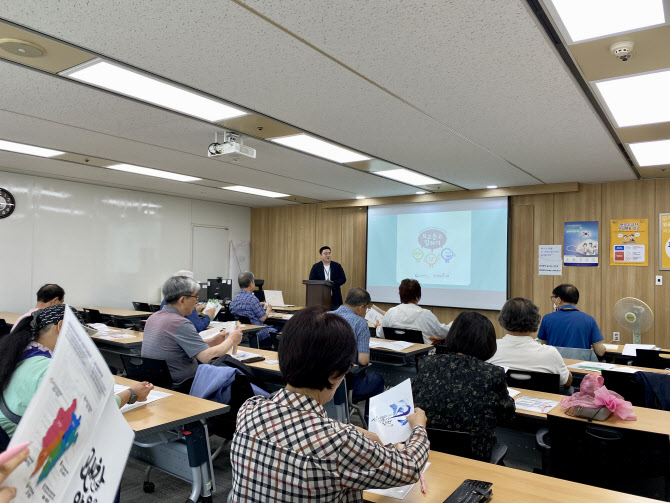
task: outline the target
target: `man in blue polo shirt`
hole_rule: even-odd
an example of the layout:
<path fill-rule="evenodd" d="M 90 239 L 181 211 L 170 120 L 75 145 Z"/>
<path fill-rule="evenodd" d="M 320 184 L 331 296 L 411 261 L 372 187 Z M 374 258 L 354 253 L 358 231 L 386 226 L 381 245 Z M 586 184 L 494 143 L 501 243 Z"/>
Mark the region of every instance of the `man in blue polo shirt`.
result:
<path fill-rule="evenodd" d="M 578 289 L 572 284 L 562 284 L 553 289 L 551 298 L 557 308 L 555 312 L 545 315 L 542 320 L 537 336 L 541 342 L 553 346 L 588 349 L 592 349 L 599 357 L 604 355 L 606 349 L 602 343 L 603 337 L 597 324 L 593 317 L 578 310 L 576 306 L 579 299 Z"/>
<path fill-rule="evenodd" d="M 272 306 L 266 302 L 264 308 L 258 299 L 254 295 L 255 285 L 254 276 L 252 272 L 247 271 L 239 274 L 238 279 L 240 290 L 231 303 L 229 307 L 230 311 L 233 315 L 248 317 L 252 325 L 263 325 L 272 311 Z M 276 329 L 269 327 L 249 336 L 249 342 L 251 347 L 256 347 L 268 349 L 274 348 L 277 342 Z"/>

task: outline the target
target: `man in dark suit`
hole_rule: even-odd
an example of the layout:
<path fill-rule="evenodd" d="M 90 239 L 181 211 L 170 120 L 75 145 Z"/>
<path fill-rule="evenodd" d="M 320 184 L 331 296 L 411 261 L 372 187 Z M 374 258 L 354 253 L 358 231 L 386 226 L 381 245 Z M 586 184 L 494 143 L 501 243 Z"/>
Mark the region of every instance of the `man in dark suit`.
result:
<path fill-rule="evenodd" d="M 334 310 L 343 304 L 340 287 L 346 282 L 346 277 L 342 266 L 338 263 L 331 260 L 331 250 L 329 246 L 324 246 L 319 249 L 321 261 L 313 265 L 310 272 L 309 280 L 327 280 L 333 282 L 332 291 L 331 309 Z"/>

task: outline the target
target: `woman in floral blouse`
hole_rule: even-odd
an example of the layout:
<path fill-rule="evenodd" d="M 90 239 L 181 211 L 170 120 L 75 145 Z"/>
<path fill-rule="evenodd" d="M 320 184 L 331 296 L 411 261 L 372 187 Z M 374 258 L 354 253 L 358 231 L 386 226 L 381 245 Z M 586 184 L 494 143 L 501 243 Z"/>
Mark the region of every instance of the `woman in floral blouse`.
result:
<path fill-rule="evenodd" d="M 477 460 L 489 461 L 495 440 L 495 425 L 508 421 L 514 416 L 515 408 L 514 401 L 508 394 L 504 370 L 500 367 L 484 362 L 496 353 L 495 331 L 491 322 L 481 314 L 473 312 L 463 312 L 455 319 L 444 344 L 448 353 L 429 356 L 421 361 L 418 375 L 413 384 L 413 389 L 415 405 L 424 409 L 428 418 L 428 427 L 472 433 L 472 452 Z"/>

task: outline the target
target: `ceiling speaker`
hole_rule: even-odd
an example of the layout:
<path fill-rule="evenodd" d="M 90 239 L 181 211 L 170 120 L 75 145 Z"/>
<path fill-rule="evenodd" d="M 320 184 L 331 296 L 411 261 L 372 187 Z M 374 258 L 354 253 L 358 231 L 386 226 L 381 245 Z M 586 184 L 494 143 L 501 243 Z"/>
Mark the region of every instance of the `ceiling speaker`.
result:
<path fill-rule="evenodd" d="M 0 41 L 0 49 L 15 56 L 33 58 L 44 56 L 45 49 L 38 45 L 31 42 L 16 39 L 2 38 Z"/>

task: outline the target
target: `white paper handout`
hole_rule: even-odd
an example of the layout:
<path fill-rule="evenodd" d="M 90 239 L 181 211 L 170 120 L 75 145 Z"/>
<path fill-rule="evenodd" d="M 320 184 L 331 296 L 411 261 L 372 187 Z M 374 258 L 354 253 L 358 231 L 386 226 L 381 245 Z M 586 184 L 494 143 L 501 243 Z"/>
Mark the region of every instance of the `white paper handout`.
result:
<path fill-rule="evenodd" d="M 522 410 L 541 413 L 548 413 L 560 403 L 557 401 L 549 400 L 523 395 L 515 401 L 516 410 Z"/>
<path fill-rule="evenodd" d="M 369 430 L 378 434 L 384 444 L 404 442 L 408 439 L 411 431 L 406 415 L 414 413 L 414 404 L 410 378 L 394 387 L 378 395 L 371 397 L 369 401 Z"/>
<path fill-rule="evenodd" d="M 163 392 L 156 390 L 151 390 L 146 400 L 142 402 L 138 401 L 133 404 L 127 404 L 123 406 L 120 410 L 123 414 L 129 411 L 157 400 L 170 396 L 170 393 Z M 126 386 L 114 383 L 114 394 L 117 394 L 129 388 Z"/>
<path fill-rule="evenodd" d="M 283 292 L 281 291 L 268 290 L 264 290 L 265 297 L 265 301 L 274 307 L 296 307 L 293 305 L 288 305 L 284 303 L 283 296 Z"/>
<path fill-rule="evenodd" d="M 114 500 L 134 436 L 133 432 L 119 411 L 113 393 L 114 380 L 107 365 L 92 341 L 68 307 L 50 366 L 28 407 L 10 443 L 10 447 L 28 441 L 32 442 L 30 457 L 12 473 L 5 483 L 18 488 L 18 493 L 15 502 L 39 501 L 44 503 L 82 501 L 96 501 L 105 502 Z"/>
<path fill-rule="evenodd" d="M 369 348 L 381 348 L 396 351 L 401 351 L 410 347 L 414 345 L 414 343 L 403 341 L 385 341 L 373 340 L 371 339 L 369 343 Z"/>
<path fill-rule="evenodd" d="M 211 317 L 211 319 L 217 318 L 216 317 L 223 306 L 222 305 L 219 301 L 218 299 L 209 299 L 203 311 L 210 310 L 208 309 L 214 308 L 215 310 L 214 316 Z"/>
<path fill-rule="evenodd" d="M 508 388 L 508 392 L 509 396 L 513 398 L 521 393 L 517 390 L 512 388 Z"/>
<path fill-rule="evenodd" d="M 652 344 L 625 344 L 622 352 L 622 356 L 637 356 L 636 351 L 638 349 L 651 349 L 655 350 L 659 348 Z"/>
<path fill-rule="evenodd" d="M 607 351 L 614 351 L 618 350 L 619 345 L 615 344 L 603 344 L 603 345 Z"/>
<path fill-rule="evenodd" d="M 242 351 L 238 348 L 237 352 L 234 354 L 230 353 L 231 357 L 243 362 L 244 361 L 252 358 L 256 358 L 260 357 L 264 359 L 265 358 L 261 355 L 255 353 Z"/>
<path fill-rule="evenodd" d="M 641 370 L 630 367 L 621 365 L 619 366 L 615 366 L 615 368 L 611 369 L 613 371 L 625 373 L 634 373 L 641 372 L 639 371 Z"/>
<path fill-rule="evenodd" d="M 372 493 L 390 497 L 396 499 L 402 500 L 409 492 L 413 488 L 416 483 L 413 484 L 385 489 L 368 489 L 365 491 Z M 427 462 L 422 471 L 424 473 L 431 463 Z"/>
<path fill-rule="evenodd" d="M 617 365 L 600 362 L 596 362 L 585 361 L 579 362 L 574 364 L 568 365 L 568 368 L 572 368 L 584 370 L 598 371 L 605 370 L 609 370 L 613 369 Z"/>
<path fill-rule="evenodd" d="M 385 316 L 385 311 L 373 304 L 366 312 L 365 319 L 369 322 L 375 327 L 377 320 L 381 324 L 384 314 Z"/>

